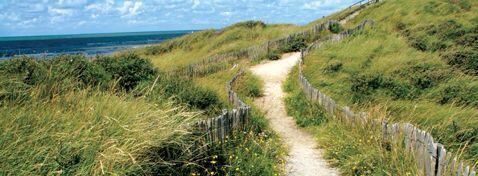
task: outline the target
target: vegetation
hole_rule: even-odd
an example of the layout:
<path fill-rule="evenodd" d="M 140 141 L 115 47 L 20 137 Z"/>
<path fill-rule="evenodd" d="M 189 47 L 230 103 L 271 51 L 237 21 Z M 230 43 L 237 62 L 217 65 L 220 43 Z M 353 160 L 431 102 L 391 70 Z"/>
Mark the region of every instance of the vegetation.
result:
<path fill-rule="evenodd" d="M 295 68 L 285 83 L 284 89 L 289 93 L 285 100 L 288 114 L 295 118 L 297 125 L 303 127 L 316 136 L 320 145 L 325 151 L 325 156 L 333 166 L 338 167 L 343 175 L 386 175 L 392 173 L 395 175 L 417 175 L 417 170 L 414 159 L 408 156 L 403 148 L 402 144 L 397 144 L 383 143 L 380 130 L 366 126 L 353 126 L 344 123 L 332 116 L 326 113 L 318 104 L 307 99 L 297 80 L 298 72 Z"/>
<path fill-rule="evenodd" d="M 411 3 L 405 0 L 388 1 L 366 9 L 348 23 L 347 26 L 353 26 L 365 19 L 375 19 L 375 26 L 371 29 L 367 29 L 361 34 L 348 38 L 336 43 L 329 43 L 314 51 L 305 58 L 305 75 L 313 85 L 323 92 L 337 100 L 339 104 L 351 106 L 360 111 L 380 109 L 393 121 L 411 122 L 426 130 L 431 131 L 436 140 L 445 145 L 449 151 L 460 154 L 472 164 L 476 164 L 478 156 L 476 152 L 477 140 L 478 135 L 477 130 L 478 122 L 476 117 L 478 97 L 478 84 L 474 68 L 476 59 L 474 36 L 476 32 L 476 11 L 470 10 L 478 5 L 475 1 L 466 0 L 462 1 L 452 1 L 444 0 L 436 1 L 428 0 Z"/>
<path fill-rule="evenodd" d="M 18 174 L 23 175 L 104 175 L 273 175 L 282 173 L 284 150 L 277 136 L 268 127 L 264 115 L 253 107 L 250 126 L 221 144 L 206 146 L 202 135 L 190 127 L 195 121 L 216 115 L 224 108 L 231 108 L 224 84 L 240 70 L 239 66 L 248 66 L 256 63 L 244 59 L 227 69 L 198 78 L 169 77 L 166 72 L 208 56 L 244 48 L 311 27 L 315 24 L 348 13 L 354 9 L 347 9 L 303 26 L 266 24 L 259 21 L 248 21 L 235 24 L 220 30 L 203 30 L 148 47 L 116 53 L 112 56 L 97 56 L 93 61 L 81 55 L 64 55 L 42 60 L 26 57 L 20 57 L 0 62 L 0 158 L 0 175 Z M 478 122 L 476 118 L 478 104 L 477 57 L 477 26 L 476 1 L 427 0 L 410 3 L 404 0 L 386 2 L 363 10 L 349 25 L 354 25 L 365 19 L 374 19 L 377 25 L 363 33 L 336 43 L 327 44 L 312 52 L 306 59 L 305 75 L 313 85 L 343 104 L 352 105 L 354 109 L 366 109 L 381 117 L 386 115 L 394 121 L 408 121 L 432 132 L 434 137 L 454 153 L 458 153 L 476 165 L 478 154 Z M 316 104 L 305 99 L 296 80 L 298 70 L 294 70 L 285 87 L 290 94 L 286 101 L 288 113 L 296 118 L 297 124 L 313 133 L 325 149 L 327 158 L 346 175 L 417 175 L 413 158 L 407 158 L 400 144 L 383 143 L 376 129 L 349 126 L 328 115 Z M 250 105 L 254 97 L 262 96 L 262 83 L 248 71 L 235 82 L 234 89 Z M 263 58 L 278 60 L 280 53 L 299 51 L 319 36 L 294 37 L 286 45 L 274 47 Z M 336 33 L 349 26 L 331 25 L 329 31 Z"/>

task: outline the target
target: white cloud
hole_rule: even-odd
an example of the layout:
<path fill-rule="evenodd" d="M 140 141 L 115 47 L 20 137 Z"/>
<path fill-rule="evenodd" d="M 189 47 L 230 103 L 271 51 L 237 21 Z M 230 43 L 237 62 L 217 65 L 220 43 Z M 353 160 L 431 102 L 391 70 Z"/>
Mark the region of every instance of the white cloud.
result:
<path fill-rule="evenodd" d="M 66 9 L 58 8 L 48 7 L 48 13 L 53 16 L 72 16 L 74 12 L 74 10 L 70 9 Z"/>
<path fill-rule="evenodd" d="M 143 5 L 141 1 L 134 1 L 136 2 L 129 1 L 125 1 L 122 6 L 118 7 L 118 9 L 123 16 L 124 17 L 132 17 L 137 15 L 141 13 L 142 11 L 142 5 Z"/>
<path fill-rule="evenodd" d="M 198 7 L 199 6 L 201 2 L 198 0 L 192 0 L 193 4 L 191 8 L 194 9 Z"/>
<path fill-rule="evenodd" d="M 232 12 L 227 11 L 225 12 L 221 12 L 220 15 L 225 16 L 231 16 L 232 14 Z"/>
<path fill-rule="evenodd" d="M 60 6 L 65 7 L 77 7 L 83 5 L 87 3 L 87 0 L 59 0 L 57 4 Z"/>
<path fill-rule="evenodd" d="M 107 13 L 113 10 L 113 5 L 114 7 L 115 3 L 113 0 L 108 0 L 102 3 L 94 3 L 88 4 L 85 8 L 85 10 L 90 11 L 96 11 L 102 13 Z"/>
<path fill-rule="evenodd" d="M 65 23 L 63 22 L 67 22 L 66 19 L 67 18 L 73 16 L 73 14 L 76 12 L 72 9 L 68 9 L 58 8 L 48 7 L 48 13 L 50 16 L 49 20 L 51 24 L 56 24 L 60 22 Z"/>
<path fill-rule="evenodd" d="M 344 2 L 341 0 L 320 0 L 316 1 L 308 2 L 303 5 L 303 9 L 317 10 L 317 9 L 329 7 L 336 5 L 339 5 Z"/>

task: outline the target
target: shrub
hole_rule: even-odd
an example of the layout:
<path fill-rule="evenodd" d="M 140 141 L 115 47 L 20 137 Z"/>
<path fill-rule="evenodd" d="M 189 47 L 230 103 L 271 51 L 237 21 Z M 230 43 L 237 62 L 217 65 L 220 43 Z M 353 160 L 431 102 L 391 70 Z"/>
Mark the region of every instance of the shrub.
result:
<path fill-rule="evenodd" d="M 357 75 L 352 77 L 352 81 L 351 90 L 355 93 L 364 94 L 368 95 L 369 94 L 374 90 L 380 88 L 384 83 L 384 79 L 382 75 L 380 74 L 359 74 Z"/>
<path fill-rule="evenodd" d="M 477 75 L 478 71 L 478 51 L 470 49 L 460 49 L 444 55 L 443 56 L 443 57 L 448 64 L 456 67 L 464 69 L 466 72 Z"/>
<path fill-rule="evenodd" d="M 291 38 L 291 39 L 288 43 L 284 44 L 280 47 L 280 51 L 284 53 L 293 52 L 297 52 L 307 47 L 306 39 L 304 37 L 296 36 L 295 36 Z"/>
<path fill-rule="evenodd" d="M 246 21 L 237 23 L 231 26 L 232 27 L 240 27 L 251 28 L 251 29 L 255 27 L 259 27 L 262 28 L 266 27 L 266 24 L 264 22 L 260 21 L 259 21 L 249 20 L 251 21 Z"/>
<path fill-rule="evenodd" d="M 267 53 L 266 58 L 270 60 L 276 60 L 280 59 L 280 54 L 276 51 L 269 51 L 271 52 Z"/>
<path fill-rule="evenodd" d="M 219 98 L 217 94 L 214 91 L 207 89 L 199 87 L 190 87 L 192 88 L 187 88 L 185 89 L 177 95 L 180 100 L 185 103 L 193 107 L 201 109 L 206 109 L 219 103 Z"/>
<path fill-rule="evenodd" d="M 162 45 L 157 45 L 149 46 L 145 47 L 145 54 L 148 55 L 157 55 L 169 52 L 173 50 L 174 49 L 174 45 L 166 44 Z"/>
<path fill-rule="evenodd" d="M 60 82 L 65 80 L 74 82 L 79 81 L 84 85 L 89 86 L 94 86 L 109 81 L 110 77 L 101 66 L 99 66 L 93 63 L 83 55 L 63 55 L 47 60 L 45 63 L 51 73 L 50 76 L 51 81 Z"/>
<path fill-rule="evenodd" d="M 406 24 L 400 21 L 396 22 L 395 23 L 395 28 L 399 31 L 405 30 L 406 28 Z"/>
<path fill-rule="evenodd" d="M 455 39 L 459 37 L 464 35 L 467 31 L 462 24 L 461 24 L 454 20 L 449 20 L 445 22 L 440 24 L 440 25 L 435 26 L 436 30 L 441 31 L 438 33 L 442 35 L 439 36 L 443 38 L 441 39 Z"/>
<path fill-rule="evenodd" d="M 464 35 L 458 39 L 456 41 L 457 44 L 462 45 L 468 47 L 473 47 L 474 49 L 478 49 L 478 33 L 469 33 Z"/>
<path fill-rule="evenodd" d="M 437 85 L 442 81 L 446 80 L 449 77 L 450 71 L 442 66 L 438 64 L 424 63 L 417 63 L 419 64 L 414 64 L 407 67 L 397 72 L 396 73 L 402 78 L 408 79 L 414 86 L 420 89 L 424 89 L 432 87 Z"/>
<path fill-rule="evenodd" d="M 412 47 L 421 51 L 427 51 L 427 42 L 425 38 L 423 37 L 409 37 L 408 39 L 411 47 Z"/>
<path fill-rule="evenodd" d="M 417 90 L 412 86 L 406 83 L 402 82 L 403 83 L 390 81 L 389 82 L 387 86 L 387 87 L 389 90 L 389 92 L 393 99 L 411 99 L 415 97 L 416 97 Z"/>
<path fill-rule="evenodd" d="M 328 64 L 323 70 L 324 73 L 333 73 L 338 71 L 342 68 L 343 64 L 341 62 L 337 61 L 332 61 L 332 63 Z"/>
<path fill-rule="evenodd" d="M 474 106 L 478 106 L 478 86 L 470 86 L 465 84 L 467 83 L 455 83 L 446 86 L 442 88 L 439 92 L 437 103 L 443 104 L 455 102 L 461 105 Z"/>
<path fill-rule="evenodd" d="M 341 25 L 338 23 L 331 23 L 333 24 L 329 25 L 329 30 L 333 33 L 338 33 L 342 31 L 343 30 Z"/>
<path fill-rule="evenodd" d="M 47 69 L 41 64 L 37 62 L 37 61 L 30 57 L 19 57 L 8 60 L 0 62 L 0 71 L 2 75 L 7 76 L 15 76 L 21 81 L 26 84 L 32 85 L 37 84 L 45 80 L 46 78 L 47 73 Z"/>
<path fill-rule="evenodd" d="M 131 90 L 142 81 L 153 79 L 157 75 L 158 71 L 154 68 L 152 64 L 149 60 L 139 57 L 138 55 L 129 53 L 125 55 L 114 57 L 101 57 L 93 61 L 98 64 L 104 68 L 113 78 L 119 80 L 118 85 L 121 88 L 125 90 Z"/>

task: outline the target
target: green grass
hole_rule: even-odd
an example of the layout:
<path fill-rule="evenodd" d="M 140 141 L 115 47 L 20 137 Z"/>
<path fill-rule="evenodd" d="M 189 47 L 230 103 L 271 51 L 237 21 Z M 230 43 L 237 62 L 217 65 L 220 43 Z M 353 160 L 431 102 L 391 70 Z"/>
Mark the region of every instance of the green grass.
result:
<path fill-rule="evenodd" d="M 151 147 L 168 145 L 172 141 L 183 143 L 182 138 L 188 135 L 187 125 L 198 113 L 187 112 L 184 108 L 165 104 L 161 105 L 152 104 L 144 99 L 136 99 L 125 96 L 118 96 L 113 93 L 90 90 L 67 92 L 48 101 L 34 99 L 24 105 L 20 105 L 13 103 L 8 103 L 1 106 L 0 128 L 2 132 L 0 136 L 0 152 L 2 161 L 0 165 L 0 174 L 41 175 L 61 174 L 70 175 L 78 174 L 85 175 L 114 174 L 122 175 L 148 169 L 144 166 L 153 164 L 157 167 L 169 167 L 167 159 L 162 163 L 150 163 L 142 159 L 142 155 Z"/>
<path fill-rule="evenodd" d="M 253 99 L 262 95 L 262 82 L 256 77 L 247 71 L 237 79 L 233 85 L 233 89 L 236 91 L 243 101 L 252 107 L 249 126 L 245 131 L 241 132 L 236 136 L 229 138 L 219 147 L 213 149 L 207 162 L 214 163 L 212 168 L 207 171 L 207 174 L 216 175 L 278 175 L 283 174 L 285 149 L 278 136 L 268 127 L 268 123 L 263 113 L 253 106 Z M 223 101 L 227 101 L 226 83 L 239 71 L 239 66 L 234 69 L 225 70 L 203 77 L 193 79 L 199 85 L 213 89 L 217 91 Z M 193 173 L 197 175 L 202 173 Z M 233 105 L 229 105 L 231 109 Z"/>
<path fill-rule="evenodd" d="M 202 137 L 195 132 L 192 127 L 193 122 L 206 117 L 214 117 L 224 108 L 232 108 L 227 101 L 225 89 L 226 83 L 238 72 L 238 68 L 195 79 L 171 78 L 152 69 L 150 61 L 135 57 L 128 59 L 118 56 L 107 58 L 107 63 L 102 60 L 87 60 L 81 56 L 68 56 L 64 55 L 48 60 L 34 60 L 30 58 L 23 58 L 0 62 L 0 69 L 2 80 L 0 84 L 0 108 L 2 112 L 0 120 L 0 152 L 2 161 L 0 165 L 0 174 L 41 175 L 59 174 L 72 175 L 96 175 L 101 174 L 124 175 L 132 174 L 151 175 L 177 174 L 184 175 L 195 173 L 203 175 L 214 173 L 218 174 L 271 175 L 281 172 L 280 161 L 284 152 L 277 136 L 268 129 L 263 115 L 256 110 L 252 110 L 250 127 L 221 145 L 215 144 L 205 150 Z M 235 85 L 240 95 L 246 98 L 260 95 L 261 83 L 247 72 Z"/>
<path fill-rule="evenodd" d="M 318 19 L 302 26 L 290 24 L 266 24 L 260 21 L 248 21 L 236 23 L 219 30 L 212 29 L 200 31 L 185 35 L 181 37 L 166 41 L 159 44 L 137 49 L 127 50 L 129 52 L 134 52 L 144 57 L 151 59 L 154 65 L 161 70 L 166 71 L 195 62 L 197 62 L 209 56 L 250 47 L 267 41 L 273 39 L 286 36 L 291 33 L 311 28 L 315 25 L 330 19 L 334 19 L 347 13 L 354 9 L 354 8 L 336 12 L 329 16 Z"/>
<path fill-rule="evenodd" d="M 431 132 L 435 139 L 446 146 L 448 150 L 459 154 L 473 165 L 477 164 L 478 152 L 478 120 L 477 116 L 478 88 L 478 81 L 471 67 L 457 66 L 448 59 L 446 54 L 469 50 L 475 46 L 461 45 L 462 39 L 476 34 L 477 11 L 472 9 L 476 8 L 478 4 L 474 1 L 450 1 L 446 0 L 434 1 L 429 0 L 419 1 L 397 0 L 399 1 L 386 1 L 379 5 L 368 8 L 363 11 L 346 26 L 352 26 L 365 19 L 375 19 L 375 26 L 361 33 L 338 42 L 324 45 L 320 48 L 313 51 L 305 59 L 304 74 L 314 86 L 337 101 L 341 105 L 348 105 L 359 111 L 380 109 L 393 121 L 411 122 L 421 128 Z M 477 57 L 463 55 L 464 64 L 470 66 Z M 448 28 L 434 29 L 443 24 L 447 24 Z"/>
<path fill-rule="evenodd" d="M 314 135 L 321 148 L 323 148 L 325 156 L 333 166 L 338 168 L 343 175 L 418 175 L 414 159 L 406 152 L 401 144 L 397 144 L 383 143 L 382 141 L 380 129 L 369 126 L 351 126 L 328 114 L 318 104 L 307 99 L 297 80 L 297 76 L 298 72 L 296 67 L 289 76 L 284 86 L 284 88 L 288 95 L 285 99 L 288 114 L 294 117 L 297 124 L 305 129 Z"/>

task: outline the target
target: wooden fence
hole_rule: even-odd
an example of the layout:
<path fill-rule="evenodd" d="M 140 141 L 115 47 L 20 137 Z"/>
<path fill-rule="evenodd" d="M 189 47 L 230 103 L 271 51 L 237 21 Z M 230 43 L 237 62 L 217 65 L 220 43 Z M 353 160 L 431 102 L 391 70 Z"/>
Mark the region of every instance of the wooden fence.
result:
<path fill-rule="evenodd" d="M 204 120 L 197 123 L 196 125 L 199 130 L 205 134 L 206 141 L 209 143 L 223 143 L 226 138 L 235 134 L 238 132 L 244 131 L 249 120 L 250 107 L 241 100 L 238 95 L 234 92 L 233 87 L 234 82 L 243 74 L 242 68 L 232 79 L 227 82 L 226 87 L 228 94 L 228 101 L 234 105 L 234 109 L 230 110 L 223 110 L 223 113 L 216 117 Z"/>
<path fill-rule="evenodd" d="M 308 36 L 317 36 L 321 32 L 328 29 L 330 25 L 335 23 L 352 15 L 356 12 L 361 10 L 368 5 L 378 2 L 377 0 L 361 0 L 346 8 L 353 9 L 353 10 L 337 18 L 337 20 L 329 20 L 323 23 L 318 24 L 308 29 L 290 34 L 286 36 L 270 40 L 257 45 L 225 53 L 219 54 L 214 55 L 203 59 L 196 59 L 199 60 L 186 66 L 180 67 L 167 73 L 171 76 L 178 76 L 199 77 L 207 75 L 222 70 L 229 68 L 229 66 L 239 59 L 246 58 L 253 60 L 261 59 L 261 58 L 266 56 L 273 48 L 287 44 L 293 40 L 294 38 Z"/>
<path fill-rule="evenodd" d="M 347 106 L 339 107 L 333 99 L 313 87 L 302 73 L 303 56 L 308 53 L 310 49 L 319 47 L 324 42 L 336 41 L 348 36 L 364 28 L 366 24 L 374 22 L 365 21 L 355 28 L 339 34 L 333 35 L 310 45 L 307 49 L 302 52 L 299 64 L 299 74 L 298 78 L 303 90 L 311 101 L 317 102 L 329 113 L 334 115 L 345 123 L 362 126 L 367 125 L 373 125 L 381 128 L 383 138 L 384 142 L 390 142 L 395 143 L 400 142 L 404 143 L 407 151 L 415 157 L 419 171 L 428 176 L 455 175 L 458 176 L 475 176 L 476 174 L 473 167 L 467 166 L 462 162 L 458 160 L 456 155 L 446 151 L 445 147 L 441 144 L 435 141 L 431 134 L 414 126 L 409 123 L 389 123 L 385 120 L 372 119 L 368 118 L 365 112 L 356 113 L 352 111 Z"/>

